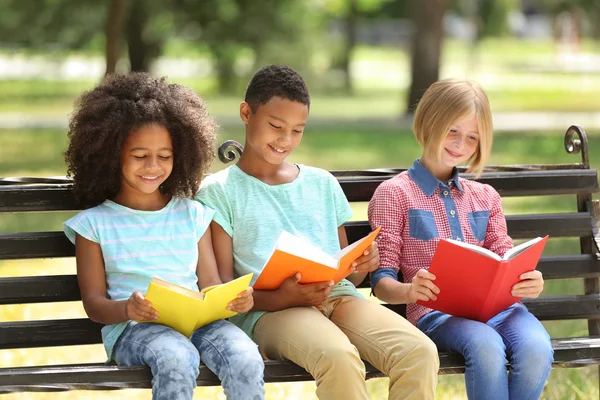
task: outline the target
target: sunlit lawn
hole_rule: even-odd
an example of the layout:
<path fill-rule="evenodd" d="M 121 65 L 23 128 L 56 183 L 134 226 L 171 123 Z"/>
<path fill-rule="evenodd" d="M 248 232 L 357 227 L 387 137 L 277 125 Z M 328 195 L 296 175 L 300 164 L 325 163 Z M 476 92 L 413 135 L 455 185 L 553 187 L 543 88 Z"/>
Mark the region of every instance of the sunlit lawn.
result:
<path fill-rule="evenodd" d="M 307 129 L 303 142 L 292 157 L 293 161 L 331 169 L 351 169 L 397 167 L 408 167 L 419 154 L 419 150 L 410 131 L 395 129 L 387 125 L 375 125 L 371 127 L 342 126 L 328 129 L 316 127 Z M 44 176 L 65 175 L 62 155 L 67 142 L 64 130 L 0 130 L 0 176 Z M 562 146 L 563 132 L 551 132 L 497 133 L 491 164 L 563 162 L 577 162 L 580 157 L 566 154 Z M 0 351 L 0 367 L 10 366 L 91 362 L 103 362 L 105 356 L 101 346 L 79 346 L 76 351 L 57 349 L 25 349 Z M 597 367 L 570 370 L 554 370 L 544 392 L 544 399 L 598 399 Z M 71 318 L 85 315 L 79 303 L 66 304 L 40 304 L 21 306 L 0 306 L 0 320 L 6 321 L 31 320 L 47 318 Z M 0 276 L 63 274 L 74 273 L 73 259 L 9 261 L 0 263 Z M 16 214 L 0 216 L 0 231 L 60 230 L 61 224 L 72 213 L 48 213 L 44 214 Z M 574 211 L 575 205 L 572 199 L 563 197 L 555 198 L 542 197 L 531 199 L 505 199 L 507 214 L 528 212 L 533 208 L 542 212 Z M 79 398 L 126 399 L 148 398 L 148 391 L 128 390 L 115 392 L 77 392 L 42 394 L 23 393 L 2 397 L 9 399 L 72 399 Z M 266 386 L 268 399 L 314 399 L 314 382 L 302 383 L 270 384 Z M 465 398 L 463 376 L 441 376 L 438 398 L 444 400 Z M 587 335 L 585 321 L 563 321 L 545 324 L 553 337 Z M 548 281 L 545 294 L 560 293 L 582 294 L 582 281 Z M 387 391 L 387 379 L 376 379 L 368 382 L 372 399 L 385 398 Z M 552 240 L 546 253 L 558 253 L 577 245 L 576 241 Z M 220 388 L 198 388 L 195 393 L 198 398 L 224 398 Z M 600 154 L 600 132 L 589 132 L 591 154 Z M 232 139 L 243 141 L 242 131 L 222 131 L 219 140 Z M 356 218 L 365 219 L 366 204 L 357 204 L 355 208 Z M 591 157 L 593 166 L 597 168 L 600 164 L 597 158 Z M 223 165 L 217 162 L 212 170 L 221 169 Z"/>

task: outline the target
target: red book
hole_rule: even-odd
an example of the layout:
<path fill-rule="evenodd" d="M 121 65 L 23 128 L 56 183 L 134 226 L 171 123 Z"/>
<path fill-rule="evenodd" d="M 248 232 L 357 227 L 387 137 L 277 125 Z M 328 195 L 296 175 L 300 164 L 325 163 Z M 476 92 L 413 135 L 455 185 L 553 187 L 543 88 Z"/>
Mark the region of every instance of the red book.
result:
<path fill-rule="evenodd" d="M 520 275 L 525 272 L 535 270 L 548 237 L 536 238 L 516 246 L 501 257 L 491 251 L 481 247 L 449 239 L 440 240 L 428 271 L 436 276 L 435 283 L 440 290 L 436 300 L 422 301 L 418 300 L 417 304 L 456 316 L 486 322 L 492 317 L 522 299 L 511 295 L 511 289 L 513 285 L 520 281 Z"/>

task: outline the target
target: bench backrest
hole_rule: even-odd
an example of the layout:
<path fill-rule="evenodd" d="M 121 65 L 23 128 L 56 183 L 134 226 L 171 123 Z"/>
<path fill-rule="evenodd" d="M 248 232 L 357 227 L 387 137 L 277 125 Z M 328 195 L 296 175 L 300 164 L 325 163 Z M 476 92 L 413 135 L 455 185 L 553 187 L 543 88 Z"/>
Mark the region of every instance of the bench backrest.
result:
<path fill-rule="evenodd" d="M 573 125 L 566 133 L 565 146 L 569 153 L 582 153 L 581 163 L 553 165 L 520 165 L 488 167 L 478 181 L 492 185 L 503 197 L 519 196 L 534 197 L 560 194 L 572 197 L 575 211 L 541 214 L 534 212 L 521 215 L 507 215 L 508 232 L 514 239 L 526 239 L 549 234 L 553 238 L 576 238 L 579 242 L 576 250 L 566 254 L 543 256 L 538 266 L 546 279 L 583 279 L 584 295 L 563 295 L 526 301 L 527 306 L 541 320 L 588 319 L 589 333 L 595 335 L 600 334 L 600 264 L 597 253 L 596 232 L 596 216 L 600 207 L 592 199 L 592 194 L 598 192 L 598 172 L 590 168 L 585 131 Z M 84 318 L 71 319 L 6 322 L 0 322 L 0 349 L 88 344 L 101 343 L 100 325 Z M 68 179 L 7 178 L 0 180 L 0 213 L 71 211 L 79 209 L 72 195 L 71 184 Z M 80 295 L 75 274 L 51 276 L 25 276 L 10 278 L 0 278 L 0 304 L 18 304 L 79 301 Z M 74 247 L 61 231 L 49 232 L 0 233 L 0 260 L 56 258 L 74 256 Z M 355 171 L 333 171 L 350 202 L 368 202 L 379 184 L 402 171 L 400 168 Z M 367 221 L 353 221 L 346 224 L 350 244 L 371 231 Z M 243 150 L 237 142 L 227 141 L 220 147 L 219 156 L 223 162 L 232 161 Z M 404 307 L 392 307 L 402 313 Z"/>

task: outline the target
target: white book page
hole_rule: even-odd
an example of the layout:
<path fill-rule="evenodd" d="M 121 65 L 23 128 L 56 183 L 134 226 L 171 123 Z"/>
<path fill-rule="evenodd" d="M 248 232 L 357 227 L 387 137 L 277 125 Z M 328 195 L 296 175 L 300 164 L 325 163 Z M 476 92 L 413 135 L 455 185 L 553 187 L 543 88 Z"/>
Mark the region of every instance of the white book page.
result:
<path fill-rule="evenodd" d="M 446 239 L 447 241 L 451 243 L 471 250 L 493 259 L 500 261 L 501 257 L 495 253 L 490 250 L 487 249 L 480 246 L 469 244 L 464 242 L 451 239 Z"/>
<path fill-rule="evenodd" d="M 337 260 L 314 245 L 309 242 L 286 231 L 282 231 L 277 242 L 276 248 L 287 253 L 313 261 L 327 266 L 332 268 L 337 269 L 338 265 Z"/>
<path fill-rule="evenodd" d="M 527 249 L 537 243 L 544 238 L 540 237 L 537 237 L 529 241 L 522 243 L 519 245 L 514 247 L 505 253 L 503 260 L 508 260 L 514 257 Z"/>
<path fill-rule="evenodd" d="M 361 240 L 356 241 L 350 245 L 349 245 L 343 249 L 342 249 L 334 254 L 333 257 L 334 258 L 339 261 L 341 258 L 355 247 L 365 239 L 361 239 Z"/>

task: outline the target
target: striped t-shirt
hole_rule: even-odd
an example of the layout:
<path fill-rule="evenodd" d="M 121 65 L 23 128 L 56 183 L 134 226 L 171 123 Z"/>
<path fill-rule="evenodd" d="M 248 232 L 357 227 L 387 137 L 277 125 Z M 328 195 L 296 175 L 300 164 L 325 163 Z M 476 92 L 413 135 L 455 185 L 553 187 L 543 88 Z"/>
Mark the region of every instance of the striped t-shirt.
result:
<path fill-rule="evenodd" d="M 173 197 L 163 209 L 156 211 L 142 211 L 129 208 L 108 200 L 97 206 L 84 211 L 63 223 L 64 230 L 67 237 L 74 243 L 77 234 L 100 245 L 103 254 L 108 298 L 116 301 L 128 299 L 135 290 L 145 293 L 150 282 L 154 277 L 198 291 L 196 270 L 198 261 L 198 242 L 208 227 L 214 214 L 213 210 L 189 199 Z M 130 321 L 105 326 L 102 330 L 102 339 L 110 361 L 114 345 Z"/>

